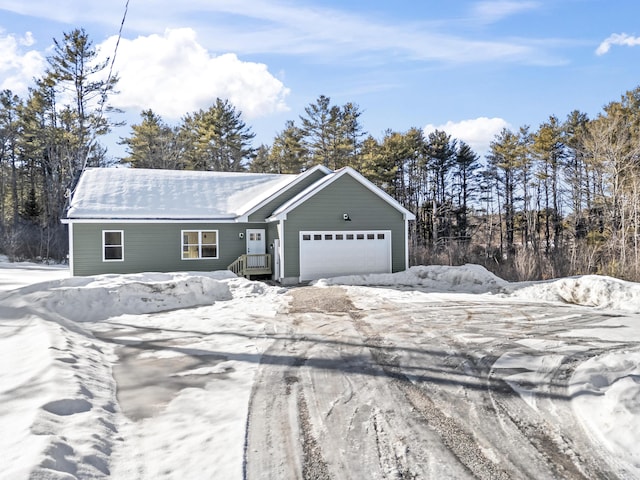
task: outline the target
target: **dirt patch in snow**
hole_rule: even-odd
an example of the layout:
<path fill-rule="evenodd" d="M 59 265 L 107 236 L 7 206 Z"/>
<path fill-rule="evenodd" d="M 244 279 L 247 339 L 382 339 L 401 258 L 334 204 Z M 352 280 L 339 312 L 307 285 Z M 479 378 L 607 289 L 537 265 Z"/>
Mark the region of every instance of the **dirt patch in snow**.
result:
<path fill-rule="evenodd" d="M 288 312 L 293 314 L 298 313 L 314 312 L 331 313 L 346 313 L 356 309 L 344 289 L 340 287 L 317 288 L 315 287 L 303 287 L 291 290 L 292 301 Z"/>

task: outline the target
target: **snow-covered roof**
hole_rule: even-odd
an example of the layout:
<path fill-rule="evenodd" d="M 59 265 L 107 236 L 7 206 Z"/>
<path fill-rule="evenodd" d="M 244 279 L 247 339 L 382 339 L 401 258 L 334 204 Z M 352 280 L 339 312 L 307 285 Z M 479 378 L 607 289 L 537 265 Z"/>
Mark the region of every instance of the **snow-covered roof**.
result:
<path fill-rule="evenodd" d="M 277 192 L 296 179 L 298 175 L 190 171 L 119 168 L 91 168 L 84 172 L 73 195 L 66 219 L 120 219 L 124 220 L 147 219 L 198 219 L 211 220 L 234 219 Z"/>

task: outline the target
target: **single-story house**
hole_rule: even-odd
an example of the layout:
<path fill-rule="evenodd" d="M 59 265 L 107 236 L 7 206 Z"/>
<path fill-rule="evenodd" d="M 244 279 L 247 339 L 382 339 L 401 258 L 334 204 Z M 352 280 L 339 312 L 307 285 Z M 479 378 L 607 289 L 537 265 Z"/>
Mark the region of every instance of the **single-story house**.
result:
<path fill-rule="evenodd" d="M 401 271 L 408 267 L 408 222 L 414 219 L 414 215 L 352 168 L 346 167 L 334 172 L 320 165 L 297 175 L 112 168 L 90 168 L 83 173 L 72 196 L 64 222 L 69 228 L 69 260 L 72 275 L 79 276 L 110 273 L 133 273 L 155 271 L 208 271 L 230 269 L 241 276 L 266 275 L 286 285 L 330 276 Z"/>

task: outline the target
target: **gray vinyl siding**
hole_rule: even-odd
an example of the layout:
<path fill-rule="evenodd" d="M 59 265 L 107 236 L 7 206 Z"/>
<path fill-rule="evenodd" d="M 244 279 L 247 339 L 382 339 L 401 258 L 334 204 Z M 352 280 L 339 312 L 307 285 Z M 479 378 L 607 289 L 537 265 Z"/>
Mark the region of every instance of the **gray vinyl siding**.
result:
<path fill-rule="evenodd" d="M 284 277 L 298 277 L 300 269 L 299 254 L 299 232 L 306 230 L 320 231 L 329 230 L 338 231 L 361 230 L 391 230 L 392 254 L 392 272 L 405 270 L 405 223 L 402 213 L 350 176 L 345 175 L 329 185 L 289 213 L 284 224 L 285 266 Z M 349 213 L 351 221 L 343 221 L 343 213 Z"/>
<path fill-rule="evenodd" d="M 263 221 L 270 216 L 275 210 L 301 192 L 305 189 L 326 175 L 321 171 L 317 171 L 305 179 L 276 197 L 250 215 L 248 219 L 251 222 L 258 222 Z"/>
<path fill-rule="evenodd" d="M 73 275 L 80 276 L 109 273 L 124 273 L 186 271 L 206 271 L 225 270 L 238 257 L 246 252 L 246 238 L 240 238 L 240 233 L 244 233 L 247 228 L 266 228 L 266 224 L 167 223 L 117 223 L 99 224 L 73 223 Z M 218 259 L 182 260 L 181 255 L 181 230 L 218 230 Z M 124 261 L 102 262 L 102 230 L 122 230 L 124 235 Z M 267 231 L 267 250 L 272 242 Z"/>
<path fill-rule="evenodd" d="M 277 222 L 273 222 L 263 226 L 266 227 L 267 245 L 267 253 L 273 254 L 273 251 L 270 250 L 273 244 L 273 240 L 279 238 L 277 228 Z"/>

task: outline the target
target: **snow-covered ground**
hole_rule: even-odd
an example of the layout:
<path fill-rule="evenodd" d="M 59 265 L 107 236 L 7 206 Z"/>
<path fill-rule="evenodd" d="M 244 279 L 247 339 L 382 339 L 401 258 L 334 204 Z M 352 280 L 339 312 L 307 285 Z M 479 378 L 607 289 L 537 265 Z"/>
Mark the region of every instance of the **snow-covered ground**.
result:
<path fill-rule="evenodd" d="M 576 439 L 543 432 L 572 452 L 580 452 L 583 437 L 603 452 L 604 466 L 562 452 L 579 464 L 577 472 L 604 471 L 613 477 L 640 478 L 640 285 L 605 277 L 589 276 L 519 284 L 505 282 L 478 266 L 450 267 L 415 267 L 399 274 L 344 277 L 318 281 L 315 286 L 292 290 L 233 277 L 229 272 L 115 275 L 71 279 L 66 268 L 12 263 L 0 262 L 0 408 L 0 479 L 75 478 L 287 478 L 286 469 L 255 474 L 270 461 L 260 451 L 279 424 L 291 419 L 291 404 L 277 402 L 275 390 L 265 391 L 260 382 L 272 381 L 274 368 L 312 368 L 309 380 L 314 396 L 303 396 L 304 378 L 286 373 L 286 390 L 299 392 L 296 408 L 305 414 L 291 424 L 302 432 L 303 446 L 278 444 L 284 462 L 291 462 L 293 470 L 309 468 L 304 462 L 285 458 L 303 448 L 305 455 L 324 457 L 314 465 L 323 474 L 348 463 L 347 447 L 320 447 L 338 418 L 362 418 L 365 403 L 381 440 L 374 455 L 389 457 L 386 464 L 371 469 L 371 478 L 393 478 L 391 463 L 416 472 L 410 460 L 418 448 L 420 431 L 385 415 L 381 377 L 409 378 L 402 391 L 420 409 L 420 398 L 410 383 L 428 391 L 435 374 L 425 366 L 424 354 L 453 362 L 452 347 L 468 349 L 465 358 L 472 359 L 480 349 L 493 350 L 497 338 L 505 345 L 488 366 L 492 380 L 500 376 L 522 402 L 513 408 L 528 418 L 547 419 L 566 417 L 565 403 L 576 418 Z M 464 438 L 477 438 L 479 460 L 470 460 L 444 440 L 443 456 L 430 460 L 429 469 L 444 478 L 491 471 L 503 462 L 499 448 L 461 420 L 456 428 Z M 435 432 L 457 415 L 438 403 L 444 389 L 433 395 L 424 411 Z M 498 413 L 515 401 L 497 387 L 489 397 Z M 378 372 L 350 377 L 353 369 L 372 356 Z M 438 373 L 448 380 L 473 368 L 467 361 Z M 455 384 L 456 391 L 472 400 L 475 388 L 466 379 Z M 385 453 L 380 445 L 385 437 L 394 448 Z M 517 471 L 518 461 L 511 452 L 507 462 Z M 408 430 L 391 439 L 392 426 Z M 434 353 L 441 337 L 448 350 Z M 331 302 L 322 302 L 322 291 L 335 296 Z M 371 387 L 369 392 L 354 387 L 360 381 Z M 355 469 L 346 476 L 356 479 L 364 470 Z M 344 348 L 358 348 L 358 355 L 346 355 Z M 363 439 L 361 453 L 367 462 L 367 442 Z M 523 439 L 505 439 L 505 449 Z M 352 314 L 343 317 L 341 298 Z M 279 417 L 266 408 L 285 408 Z M 345 405 L 360 405 L 348 414 Z M 339 388 L 333 375 L 340 369 Z M 575 478 L 565 464 L 566 478 Z M 300 357 L 284 356 L 294 350 Z"/>

